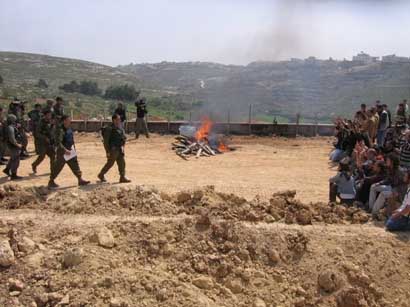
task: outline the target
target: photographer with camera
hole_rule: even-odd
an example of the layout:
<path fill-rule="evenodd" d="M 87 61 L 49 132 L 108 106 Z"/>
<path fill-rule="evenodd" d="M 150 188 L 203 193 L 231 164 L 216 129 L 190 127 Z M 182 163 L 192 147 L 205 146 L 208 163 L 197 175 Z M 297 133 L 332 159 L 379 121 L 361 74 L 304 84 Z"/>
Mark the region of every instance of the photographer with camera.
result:
<path fill-rule="evenodd" d="M 136 116 L 137 114 L 136 123 L 135 138 L 138 139 L 141 131 L 145 134 L 147 138 L 149 138 L 149 134 L 146 120 L 145 118 L 147 113 L 148 113 L 146 105 L 146 98 L 144 97 L 135 102 L 136 110 Z"/>

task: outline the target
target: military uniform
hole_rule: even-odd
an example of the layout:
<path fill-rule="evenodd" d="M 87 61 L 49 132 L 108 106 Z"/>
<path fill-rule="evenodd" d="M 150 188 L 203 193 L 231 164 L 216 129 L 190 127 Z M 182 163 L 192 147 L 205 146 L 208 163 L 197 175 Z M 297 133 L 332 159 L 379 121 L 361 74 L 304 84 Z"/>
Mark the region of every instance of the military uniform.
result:
<path fill-rule="evenodd" d="M 79 182 L 81 182 L 82 174 L 79 165 L 77 157 L 75 157 L 67 161 L 64 158 L 65 150 L 71 150 L 74 146 L 74 136 L 72 128 L 65 128 L 61 123 L 56 130 L 56 144 L 57 148 L 56 153 L 56 158 L 53 169 L 51 171 L 50 181 L 54 181 L 57 177 L 65 165 L 67 163 L 74 175 L 78 178 Z"/>
<path fill-rule="evenodd" d="M 6 150 L 6 138 L 7 128 L 7 124 L 0 116 L 0 164 L 2 164 L 2 162 L 4 166 L 4 157 Z"/>
<path fill-rule="evenodd" d="M 33 134 L 35 150 L 36 154 L 39 154 L 39 143 L 37 135 L 37 129 L 40 123 L 41 119 L 41 112 L 40 110 L 36 110 L 34 109 L 28 113 L 28 117 L 30 118 L 30 129 Z"/>
<path fill-rule="evenodd" d="M 117 162 L 121 182 L 128 182 L 125 177 L 125 168 L 124 147 L 126 140 L 125 130 L 121 127 L 116 127 L 113 123 L 111 126 L 106 127 L 103 131 L 104 147 L 107 154 L 107 162 L 99 173 L 98 177 L 103 181 L 104 176 L 111 168 Z"/>
<path fill-rule="evenodd" d="M 36 135 L 38 140 L 38 149 L 39 153 L 37 159 L 32 163 L 33 172 L 36 172 L 36 169 L 38 166 L 44 159 L 46 155 L 50 158 L 50 171 L 52 171 L 55 159 L 55 151 L 54 144 L 55 146 L 54 132 L 54 128 L 52 123 L 47 120 L 48 119 L 43 118 L 40 122 L 36 131 Z"/>
<path fill-rule="evenodd" d="M 61 123 L 61 120 L 64 114 L 64 108 L 62 104 L 58 104 L 58 103 L 54 105 L 52 115 L 53 113 L 53 117 L 56 121 L 56 125 L 57 124 Z"/>
<path fill-rule="evenodd" d="M 10 157 L 9 161 L 6 167 L 3 171 L 6 174 L 12 178 L 10 179 L 19 179 L 22 177 L 17 176 L 17 172 L 20 162 L 21 142 L 22 144 L 21 136 L 17 127 L 16 126 L 16 117 L 13 115 L 9 115 L 7 121 L 6 137 L 6 141 L 7 147 L 9 151 Z"/>

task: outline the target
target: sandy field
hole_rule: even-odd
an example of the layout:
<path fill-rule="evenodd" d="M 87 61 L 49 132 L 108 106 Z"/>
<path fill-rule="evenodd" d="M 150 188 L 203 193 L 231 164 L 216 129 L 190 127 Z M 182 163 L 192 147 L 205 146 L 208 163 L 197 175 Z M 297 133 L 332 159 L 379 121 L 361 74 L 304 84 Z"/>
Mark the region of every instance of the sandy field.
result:
<path fill-rule="evenodd" d="M 331 138 L 299 138 L 295 139 L 252 137 L 233 137 L 230 141 L 230 145 L 237 150 L 213 157 L 197 159 L 193 158 L 189 161 L 185 161 L 180 158 L 171 150 L 172 136 L 162 136 L 154 135 L 149 139 L 141 138 L 137 141 L 130 136 L 126 149 L 127 176 L 133 180 L 132 184 L 154 186 L 163 191 L 172 192 L 210 185 L 214 185 L 218 191 L 236 194 L 247 198 L 251 198 L 258 194 L 262 196 L 269 196 L 274 192 L 291 189 L 297 190 L 297 197 L 305 201 L 327 201 L 328 194 L 328 178 L 335 172 L 328 166 L 328 154 L 331 147 Z M 105 154 L 101 140 L 98 136 L 94 135 L 77 135 L 77 149 L 79 156 L 80 166 L 86 179 L 96 183 L 98 173 L 105 161 Z M 33 175 L 31 171 L 31 164 L 35 156 L 21 162 L 20 175 L 25 176 L 25 180 L 19 183 L 24 186 L 46 185 L 48 181 L 49 165 L 48 157 L 39 167 L 37 175 Z M 67 166 L 56 181 L 63 188 L 71 187 L 76 185 L 76 180 Z M 118 182 L 118 173 L 115 165 L 107 175 L 108 181 L 112 183 Z M 2 178 L 0 183 L 4 183 L 6 179 Z"/>

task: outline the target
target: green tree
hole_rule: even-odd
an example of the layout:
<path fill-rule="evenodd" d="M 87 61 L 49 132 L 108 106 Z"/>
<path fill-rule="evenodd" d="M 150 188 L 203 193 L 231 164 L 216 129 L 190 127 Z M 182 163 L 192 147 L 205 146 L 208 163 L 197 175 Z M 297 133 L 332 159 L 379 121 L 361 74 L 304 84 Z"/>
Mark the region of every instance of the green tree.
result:
<path fill-rule="evenodd" d="M 45 89 L 48 88 L 48 84 L 47 84 L 46 80 L 42 79 L 39 79 L 37 85 L 36 85 L 37 87 Z"/>
<path fill-rule="evenodd" d="M 132 85 L 124 84 L 126 85 L 115 86 L 111 86 L 106 89 L 105 94 L 105 98 L 110 99 L 116 99 L 120 100 L 131 101 L 137 99 L 140 93 L 140 92 L 136 90 L 134 86 Z"/>

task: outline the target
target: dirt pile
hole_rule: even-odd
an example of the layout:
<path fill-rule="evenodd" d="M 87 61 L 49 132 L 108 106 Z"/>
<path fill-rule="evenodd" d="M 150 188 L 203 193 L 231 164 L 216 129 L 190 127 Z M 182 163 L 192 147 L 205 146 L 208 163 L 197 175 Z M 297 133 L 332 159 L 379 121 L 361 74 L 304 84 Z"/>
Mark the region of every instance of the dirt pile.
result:
<path fill-rule="evenodd" d="M 141 186 L 116 188 L 110 186 L 102 185 L 90 191 L 77 190 L 73 191 L 61 191 L 51 194 L 44 188 L 34 188 L 24 189 L 14 185 L 6 185 L 0 189 L 0 207 L 8 209 L 35 208 L 41 208 L 45 210 L 51 210 L 59 213 L 82 214 L 148 215 L 157 216 L 173 216 L 182 214 L 200 216 L 206 219 L 214 219 L 235 220 L 251 222 L 285 222 L 289 224 L 296 224 L 307 225 L 317 223 L 333 224 L 338 223 L 366 223 L 369 219 L 369 215 L 362 210 L 354 207 L 346 207 L 341 205 L 320 203 L 305 204 L 295 198 L 296 191 L 289 191 L 273 194 L 269 200 L 257 197 L 250 201 L 236 195 L 217 192 L 214 187 L 210 186 L 192 191 L 183 191 L 173 195 L 162 193 L 155 189 Z"/>
<path fill-rule="evenodd" d="M 337 229 L 344 226 L 330 226 L 324 239 L 323 229 L 309 229 L 296 225 L 292 228 L 263 223 L 256 227 L 239 221 L 227 220 L 212 221 L 199 216 L 187 216 L 176 219 L 157 218 L 121 219 L 110 221 L 106 218 L 91 220 L 86 217 L 80 220 L 75 216 L 55 216 L 51 212 L 40 217 L 21 221 L 10 219 L 0 225 L 0 237 L 9 243 L 15 257 L 13 264 L 0 268 L 0 306 L 7 306 L 300 306 L 346 307 L 355 306 L 406 306 L 409 281 L 407 277 L 408 269 L 403 269 L 403 265 L 409 261 L 409 247 L 403 242 L 396 240 L 392 247 L 391 237 L 379 236 L 376 240 L 364 233 L 357 237 L 349 236 Z M 108 238 L 109 244 L 100 244 Z"/>

